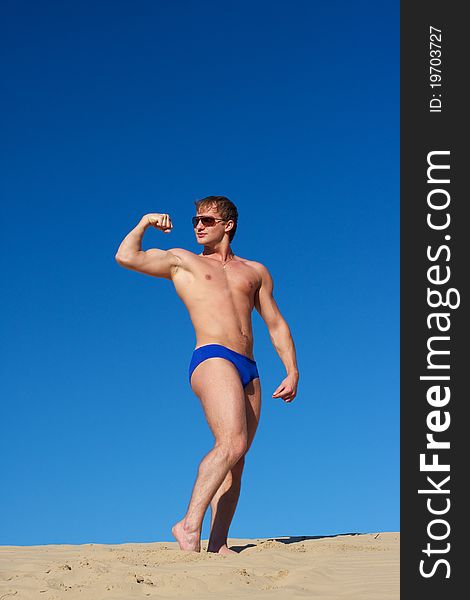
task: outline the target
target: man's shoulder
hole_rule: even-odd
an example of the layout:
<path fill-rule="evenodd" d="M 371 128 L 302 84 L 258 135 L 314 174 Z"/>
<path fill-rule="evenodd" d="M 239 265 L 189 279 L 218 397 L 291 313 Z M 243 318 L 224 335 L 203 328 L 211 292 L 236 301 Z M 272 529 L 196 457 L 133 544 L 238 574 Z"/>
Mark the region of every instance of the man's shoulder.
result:
<path fill-rule="evenodd" d="M 191 270 L 193 269 L 198 257 L 195 253 L 182 248 L 171 248 L 167 250 L 170 254 L 176 257 L 177 264 L 184 269 Z"/>
<path fill-rule="evenodd" d="M 266 273 L 268 270 L 266 266 L 260 262 L 239 257 L 241 261 L 242 260 L 249 266 L 255 269 L 262 274 L 262 273 Z"/>
<path fill-rule="evenodd" d="M 243 261 L 245 265 L 253 269 L 256 273 L 261 285 L 264 281 L 269 281 L 271 277 L 270 273 L 267 267 L 262 263 L 258 261 L 248 259 L 239 257 L 239 259 Z"/>
<path fill-rule="evenodd" d="M 168 251 L 175 255 L 180 257 L 181 258 L 186 258 L 194 257 L 198 256 L 194 253 L 185 249 L 181 248 L 172 248 L 168 249 Z"/>

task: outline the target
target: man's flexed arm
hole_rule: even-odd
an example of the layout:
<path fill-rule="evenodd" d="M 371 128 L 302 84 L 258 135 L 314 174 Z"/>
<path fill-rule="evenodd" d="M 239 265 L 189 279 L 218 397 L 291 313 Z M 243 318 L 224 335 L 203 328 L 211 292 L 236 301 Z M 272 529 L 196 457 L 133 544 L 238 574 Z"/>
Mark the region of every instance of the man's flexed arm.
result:
<path fill-rule="evenodd" d="M 284 365 L 286 369 L 287 375 L 272 395 L 274 397 L 279 397 L 288 402 L 292 401 L 296 396 L 299 377 L 299 373 L 296 360 L 296 353 L 294 344 L 290 330 L 285 320 L 282 316 L 273 296 L 273 280 L 267 268 L 259 262 L 256 266 L 261 276 L 261 284 L 255 296 L 255 307 L 267 325 L 271 340 L 275 349 Z"/>
<path fill-rule="evenodd" d="M 122 266 L 126 268 L 157 277 L 161 277 L 171 279 L 172 270 L 178 267 L 181 261 L 180 257 L 169 250 L 152 249 L 145 251 L 141 250 L 142 239 L 146 229 L 152 226 L 169 234 L 173 227 L 171 220 L 168 214 L 153 213 L 144 215 L 139 223 L 124 239 L 120 245 L 115 257 L 116 261 Z"/>

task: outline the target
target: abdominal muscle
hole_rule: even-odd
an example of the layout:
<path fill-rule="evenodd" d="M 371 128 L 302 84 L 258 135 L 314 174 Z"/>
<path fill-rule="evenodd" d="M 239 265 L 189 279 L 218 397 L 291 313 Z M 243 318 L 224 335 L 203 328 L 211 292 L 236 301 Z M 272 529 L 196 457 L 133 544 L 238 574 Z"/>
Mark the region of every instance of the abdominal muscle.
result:
<path fill-rule="evenodd" d="M 242 310 L 238 306 L 231 312 L 224 306 L 215 307 L 213 302 L 208 302 L 206 307 L 201 305 L 197 309 L 189 310 L 191 319 L 196 333 L 196 348 L 204 345 L 216 343 L 221 344 L 254 360 L 253 355 L 253 339 L 251 319 L 251 311 L 248 312 L 244 306 Z"/>
<path fill-rule="evenodd" d="M 229 277 L 222 276 L 215 278 L 208 284 L 195 274 L 182 272 L 180 276 L 174 277 L 173 281 L 176 291 L 188 310 L 196 335 L 196 348 L 209 344 L 221 344 L 254 360 L 253 353 L 253 339 L 251 315 L 254 304 L 254 291 L 246 292 L 240 285 L 240 279 L 230 281 Z"/>

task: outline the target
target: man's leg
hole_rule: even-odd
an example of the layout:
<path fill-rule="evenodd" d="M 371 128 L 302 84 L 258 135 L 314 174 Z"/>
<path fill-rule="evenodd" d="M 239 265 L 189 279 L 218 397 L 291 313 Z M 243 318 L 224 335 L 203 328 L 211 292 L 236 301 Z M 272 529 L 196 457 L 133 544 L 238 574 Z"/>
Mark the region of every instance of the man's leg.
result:
<path fill-rule="evenodd" d="M 236 509 L 241 487 L 241 481 L 245 460 L 244 455 L 228 473 L 225 479 L 211 501 L 211 529 L 207 551 L 225 554 L 236 553 L 227 547 L 228 531 Z M 261 387 L 259 379 L 254 379 L 245 387 L 245 400 L 248 440 L 247 453 L 252 443 L 259 423 L 261 408 Z"/>
<path fill-rule="evenodd" d="M 210 502 L 229 472 L 246 452 L 248 440 L 245 395 L 237 370 L 231 362 L 218 357 L 208 359 L 199 364 L 193 373 L 191 380 L 192 389 L 200 399 L 209 425 L 215 438 L 214 448 L 204 457 L 199 466 L 198 473 L 187 512 L 184 518 L 173 526 L 172 531 L 182 550 L 200 551 L 200 538 L 203 519 Z"/>

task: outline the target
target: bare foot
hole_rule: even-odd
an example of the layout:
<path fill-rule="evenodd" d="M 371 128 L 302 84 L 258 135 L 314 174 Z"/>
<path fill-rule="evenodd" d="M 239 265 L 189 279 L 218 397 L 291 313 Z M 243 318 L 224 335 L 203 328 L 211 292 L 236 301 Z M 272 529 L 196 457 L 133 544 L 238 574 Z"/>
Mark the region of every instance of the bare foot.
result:
<path fill-rule="evenodd" d="M 172 528 L 172 533 L 175 538 L 178 542 L 181 550 L 186 550 L 191 551 L 200 552 L 200 532 L 189 532 L 185 530 L 184 525 L 184 519 L 176 523 Z"/>
<path fill-rule="evenodd" d="M 238 553 L 228 548 L 226 544 L 221 545 L 217 550 L 208 548 L 207 552 L 213 552 L 218 553 L 224 555 L 234 554 L 238 554 Z"/>
<path fill-rule="evenodd" d="M 219 554 L 227 555 L 230 554 L 238 554 L 238 553 L 228 548 L 227 545 L 224 544 L 218 551 Z"/>

